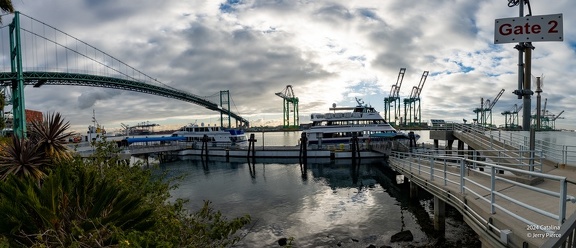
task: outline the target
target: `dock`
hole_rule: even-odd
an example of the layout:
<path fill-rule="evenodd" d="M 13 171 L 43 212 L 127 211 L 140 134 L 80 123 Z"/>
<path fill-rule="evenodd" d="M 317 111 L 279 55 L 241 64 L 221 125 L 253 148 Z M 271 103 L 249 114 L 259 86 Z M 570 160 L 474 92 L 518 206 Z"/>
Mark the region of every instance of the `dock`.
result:
<path fill-rule="evenodd" d="M 576 154 L 571 151 L 529 150 L 524 147 L 525 143 L 516 141 L 510 136 L 476 126 L 453 124 L 445 127 L 441 130 L 430 130 L 430 137 L 434 142 L 434 147 L 414 147 L 407 151 L 392 151 L 388 161 L 391 168 L 404 176 L 410 184 L 410 193 L 412 198 L 417 198 L 418 187 L 426 190 L 434 196 L 434 227 L 442 235 L 445 230 L 445 204 L 449 204 L 461 213 L 465 221 L 479 236 L 483 247 L 575 247 L 576 213 L 576 168 L 572 162 Z M 438 147 L 438 140 L 445 140 L 447 147 Z M 457 142 L 457 149 L 452 149 L 453 142 Z"/>
<path fill-rule="evenodd" d="M 121 150 L 118 154 L 123 159 L 128 159 L 132 156 L 144 156 L 152 154 L 159 154 L 175 156 L 199 156 L 220 157 L 229 157 L 238 158 L 242 157 L 259 158 L 300 158 L 304 156 L 309 158 L 349 159 L 355 157 L 352 153 L 349 145 L 340 145 L 336 146 L 332 145 L 326 146 L 319 149 L 307 149 L 306 155 L 301 154 L 299 146 L 264 146 L 260 147 L 236 146 L 219 147 L 207 146 L 203 147 L 201 143 L 188 142 L 180 140 L 167 140 L 155 138 L 139 138 L 137 139 L 132 139 L 130 144 L 124 144 L 120 146 Z M 365 158 L 380 158 L 384 159 L 389 153 L 382 150 L 374 150 L 367 146 L 362 146 L 360 150 L 356 153 L 356 157 Z M 87 158 L 91 156 L 94 152 L 94 148 L 85 145 L 76 149 L 80 156 Z"/>

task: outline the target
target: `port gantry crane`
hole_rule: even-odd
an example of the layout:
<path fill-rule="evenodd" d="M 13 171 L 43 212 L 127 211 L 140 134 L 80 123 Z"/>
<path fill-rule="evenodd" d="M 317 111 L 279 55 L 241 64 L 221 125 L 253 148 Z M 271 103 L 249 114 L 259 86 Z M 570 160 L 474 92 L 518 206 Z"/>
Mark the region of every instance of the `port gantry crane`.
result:
<path fill-rule="evenodd" d="M 508 110 L 501 113 L 503 115 L 504 115 L 505 120 L 505 124 L 504 128 L 507 130 L 514 130 L 519 129 L 519 120 L 518 115 L 519 111 L 523 108 L 523 104 L 519 104 L 521 105 L 519 106 L 515 103 L 511 110 Z"/>
<path fill-rule="evenodd" d="M 557 115 L 555 115 L 551 113 L 547 109 L 547 99 L 546 97 L 545 102 L 543 108 L 540 112 L 539 119 L 537 114 L 532 116 L 533 121 L 532 125 L 539 130 L 555 130 L 555 121 L 558 119 L 564 119 L 563 117 L 559 117 L 564 113 L 564 109 Z M 540 123 L 537 122 L 539 121 Z M 540 124 L 539 126 L 537 125 Z"/>
<path fill-rule="evenodd" d="M 287 85 L 284 90 L 275 94 L 283 99 L 283 128 L 299 128 L 299 110 L 298 106 L 299 100 L 295 95 L 293 89 L 291 85 Z M 290 122 L 290 115 L 291 111 L 293 114 L 293 121 L 291 126 Z"/>
<path fill-rule="evenodd" d="M 395 121 L 399 119 L 401 114 L 400 105 L 400 98 L 399 93 L 402 83 L 405 74 L 406 68 L 400 68 L 397 80 L 395 85 L 392 85 L 391 89 L 389 93 L 389 97 L 384 98 L 384 112 L 385 110 L 384 116 L 387 121 L 392 124 L 391 119 L 391 108 L 394 107 L 394 119 Z"/>
<path fill-rule="evenodd" d="M 413 86 L 411 93 L 409 98 L 404 98 L 404 126 L 411 125 L 416 125 L 421 126 L 421 113 L 420 96 L 421 92 L 426 80 L 429 73 L 428 71 L 424 71 L 419 82 L 418 86 Z M 419 104 L 416 106 L 416 102 Z"/>
<path fill-rule="evenodd" d="M 543 108 L 539 111 L 538 106 L 535 111 L 536 114 L 532 115 L 532 126 L 536 128 L 536 130 L 547 129 L 549 129 L 548 122 L 549 124 L 549 117 L 547 114 L 547 109 L 546 111 L 547 105 L 547 98 L 545 98 L 545 100 Z"/>
<path fill-rule="evenodd" d="M 564 119 L 564 117 L 560 117 L 564 112 L 564 110 L 563 110 L 557 115 L 552 117 L 551 122 L 551 126 L 552 130 L 553 130 L 557 129 L 555 127 L 555 121 L 558 119 Z"/>
<path fill-rule="evenodd" d="M 480 108 L 476 108 L 473 112 L 477 114 L 477 120 L 479 125 L 486 126 L 492 126 L 492 109 L 502 95 L 505 90 L 506 89 L 502 89 L 495 98 L 491 102 L 488 98 L 484 103 L 483 98 L 481 98 L 481 104 Z M 490 122 L 488 124 L 488 118 Z"/>

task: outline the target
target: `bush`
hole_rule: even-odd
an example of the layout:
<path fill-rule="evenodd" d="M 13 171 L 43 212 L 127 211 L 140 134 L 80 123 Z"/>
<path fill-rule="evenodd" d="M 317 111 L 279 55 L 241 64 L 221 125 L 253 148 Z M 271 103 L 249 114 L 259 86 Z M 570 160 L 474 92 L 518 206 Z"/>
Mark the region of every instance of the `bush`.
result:
<path fill-rule="evenodd" d="M 115 155 L 118 151 L 112 142 L 97 142 L 94 158 L 85 160 L 79 157 L 66 158 L 61 156 L 56 159 L 47 157 L 46 175 L 40 178 L 27 176 L 23 174 L 9 174 L 0 184 L 0 247 L 92 247 L 101 246 L 124 247 L 128 246 L 145 247 L 151 246 L 172 247 L 229 247 L 241 240 L 236 232 L 251 221 L 248 215 L 228 220 L 218 211 L 212 209 L 209 202 L 205 202 L 203 208 L 193 214 L 183 209 L 184 200 L 180 199 L 172 203 L 168 201 L 173 182 L 167 181 L 164 175 L 155 175 L 141 165 L 129 165 L 120 161 Z M 8 142 L 2 149 L 11 146 Z M 46 151 L 45 156 L 51 155 Z"/>

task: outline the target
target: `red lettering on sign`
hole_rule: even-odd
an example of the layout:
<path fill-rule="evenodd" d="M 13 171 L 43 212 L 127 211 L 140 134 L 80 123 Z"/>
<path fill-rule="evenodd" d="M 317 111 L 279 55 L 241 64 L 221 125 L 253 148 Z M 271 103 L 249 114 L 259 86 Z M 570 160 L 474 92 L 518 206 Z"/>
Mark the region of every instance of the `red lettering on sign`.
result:
<path fill-rule="evenodd" d="M 502 35 L 508 35 L 512 34 L 512 33 L 516 35 L 529 34 L 537 34 L 541 32 L 542 28 L 540 25 L 536 24 L 532 26 L 528 23 L 527 23 L 523 26 L 521 25 L 513 26 L 513 28 L 511 24 L 504 24 L 499 27 L 499 33 Z M 551 24 L 554 22 L 553 27 L 548 31 L 551 33 L 555 33 L 559 32 L 555 29 L 558 22 L 552 21 L 551 20 Z"/>
<path fill-rule="evenodd" d="M 533 25 L 531 29 L 532 33 L 536 34 L 540 33 L 541 29 L 541 26 L 537 24 L 536 24 L 534 25 Z"/>
<path fill-rule="evenodd" d="M 548 31 L 548 33 L 558 33 L 558 30 L 556 29 L 558 25 L 558 22 L 554 20 L 551 21 L 547 23 L 552 25 L 552 26 Z"/>
<path fill-rule="evenodd" d="M 510 29 L 511 25 L 509 24 L 504 24 L 502 25 L 501 25 L 499 29 L 499 33 L 502 35 L 510 35 L 511 33 L 511 27 Z"/>
<path fill-rule="evenodd" d="M 521 26 L 515 26 L 514 29 L 514 34 L 518 35 L 523 34 L 523 27 Z"/>

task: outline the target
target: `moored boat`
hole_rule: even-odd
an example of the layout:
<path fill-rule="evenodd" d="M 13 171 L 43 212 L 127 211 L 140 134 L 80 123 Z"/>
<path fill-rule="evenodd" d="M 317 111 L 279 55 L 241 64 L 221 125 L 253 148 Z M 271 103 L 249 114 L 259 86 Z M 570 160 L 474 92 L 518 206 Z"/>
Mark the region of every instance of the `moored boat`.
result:
<path fill-rule="evenodd" d="M 202 123 L 199 127 L 196 123 L 184 126 L 177 131 L 172 134 L 172 137 L 186 137 L 186 142 L 195 142 L 200 143 L 204 141 L 205 136 L 210 146 L 224 147 L 229 146 L 247 146 L 247 139 L 244 131 L 239 129 L 225 129 L 221 127 L 217 126 L 204 126 Z"/>
<path fill-rule="evenodd" d="M 93 109 L 93 113 L 92 122 L 93 124 L 88 126 L 88 130 L 86 135 L 84 140 L 88 142 L 97 141 L 101 139 L 106 135 L 106 131 L 103 126 L 100 125 L 96 119 L 95 115 L 95 111 Z"/>
<path fill-rule="evenodd" d="M 317 113 L 311 114 L 311 118 L 312 124 L 310 128 L 304 131 L 308 141 L 308 145 L 314 147 L 319 148 L 324 145 L 343 144 L 349 144 L 354 134 L 358 139 L 359 143 L 368 143 L 372 138 L 387 139 L 409 138 L 407 133 L 399 132 L 386 121 L 374 108 L 363 103 L 361 99 L 356 98 L 358 105 L 354 107 L 337 107 L 334 105 L 330 110 L 334 112 L 321 114 Z"/>

